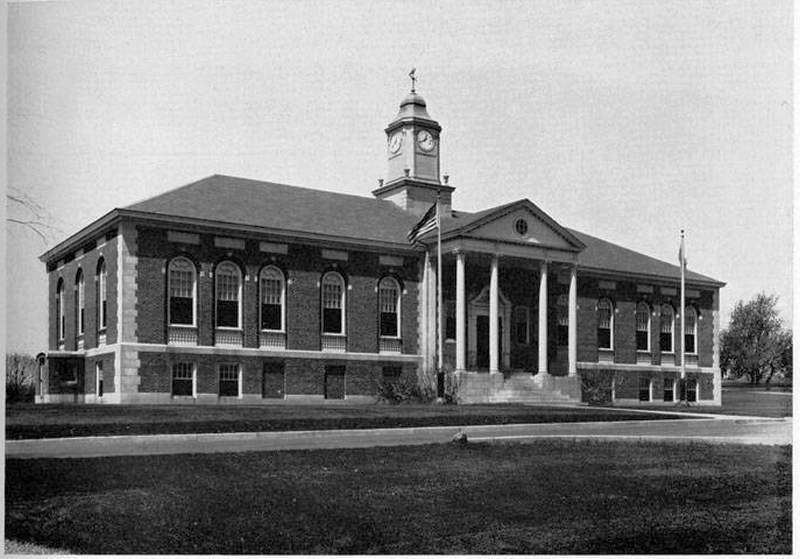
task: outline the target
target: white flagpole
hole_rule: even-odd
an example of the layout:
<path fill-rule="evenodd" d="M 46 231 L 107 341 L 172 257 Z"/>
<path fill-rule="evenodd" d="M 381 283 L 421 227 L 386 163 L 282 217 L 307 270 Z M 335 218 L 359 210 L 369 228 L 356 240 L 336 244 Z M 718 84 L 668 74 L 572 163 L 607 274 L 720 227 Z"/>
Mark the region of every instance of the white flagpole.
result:
<path fill-rule="evenodd" d="M 682 228 L 681 233 L 680 256 L 681 282 L 681 299 L 680 322 L 681 328 L 680 332 L 681 352 L 681 379 L 684 383 L 686 378 L 685 359 L 685 279 L 685 264 L 686 260 L 684 242 L 684 231 Z"/>
<path fill-rule="evenodd" d="M 440 193 L 437 191 L 436 210 L 437 240 L 437 304 L 438 308 L 437 315 L 437 339 L 438 367 L 437 372 L 442 374 L 443 366 L 443 334 L 442 330 L 443 322 L 443 305 L 442 282 L 442 262 L 441 239 Z"/>

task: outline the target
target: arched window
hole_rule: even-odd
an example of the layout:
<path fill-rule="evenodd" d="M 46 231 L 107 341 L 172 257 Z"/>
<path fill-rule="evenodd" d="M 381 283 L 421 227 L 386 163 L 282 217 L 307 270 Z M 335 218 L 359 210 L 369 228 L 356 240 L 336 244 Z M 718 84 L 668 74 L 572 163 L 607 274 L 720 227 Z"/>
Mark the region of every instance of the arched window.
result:
<path fill-rule="evenodd" d="M 636 333 L 636 339 L 637 351 L 649 351 L 650 347 L 650 312 L 649 305 L 641 301 L 637 306 L 635 311 Z"/>
<path fill-rule="evenodd" d="M 101 331 L 105 329 L 107 325 L 107 274 L 105 261 L 101 258 L 98 263 L 96 275 L 96 290 L 98 302 L 98 306 L 97 310 L 98 316 L 98 330 Z"/>
<path fill-rule="evenodd" d="M 65 322 L 64 289 L 64 283 L 63 278 L 59 278 L 56 290 L 56 323 L 57 337 L 59 342 L 63 342 L 65 338 Z"/>
<path fill-rule="evenodd" d="M 263 330 L 270 330 L 283 331 L 285 327 L 284 323 L 285 319 L 284 309 L 285 293 L 283 272 L 275 266 L 268 266 L 261 271 L 260 278 L 260 328 Z"/>
<path fill-rule="evenodd" d="M 693 307 L 685 307 L 684 330 L 685 353 L 697 354 L 696 336 L 697 313 Z"/>
<path fill-rule="evenodd" d="M 194 264 L 186 258 L 179 257 L 172 260 L 169 265 L 168 281 L 169 285 L 169 300 L 168 319 L 170 325 L 195 325 L 196 271 Z"/>
<path fill-rule="evenodd" d="M 400 288 L 398 283 L 394 278 L 386 277 L 380 281 L 378 290 L 379 298 L 380 330 L 380 335 L 386 337 L 400 337 L 400 307 L 401 309 Z"/>
<path fill-rule="evenodd" d="M 229 328 L 240 328 L 241 302 L 241 274 L 238 266 L 228 260 L 219 264 L 217 267 L 215 276 L 216 280 L 216 323 L 217 327 Z"/>
<path fill-rule="evenodd" d="M 613 329 L 614 311 L 612 302 L 608 299 L 599 299 L 597 306 L 598 320 L 598 328 L 597 332 L 598 338 L 598 349 L 613 349 Z"/>
<path fill-rule="evenodd" d="M 673 337 L 674 315 L 673 307 L 665 303 L 661 308 L 661 319 L 660 342 L 660 351 L 670 353 L 674 351 Z"/>
<path fill-rule="evenodd" d="M 76 276 L 76 317 L 77 331 L 79 336 L 84 335 L 85 311 L 85 286 L 84 275 L 81 269 L 79 269 Z"/>
<path fill-rule="evenodd" d="M 345 302 L 345 285 L 342 276 L 335 272 L 328 272 L 323 276 L 322 283 L 322 329 L 323 333 L 336 334 L 344 334 L 345 330 L 345 318 L 344 314 Z"/>
<path fill-rule="evenodd" d="M 569 326 L 568 303 L 568 294 L 560 294 L 557 299 L 556 305 L 557 311 L 557 344 L 560 346 L 568 345 L 568 332 Z"/>

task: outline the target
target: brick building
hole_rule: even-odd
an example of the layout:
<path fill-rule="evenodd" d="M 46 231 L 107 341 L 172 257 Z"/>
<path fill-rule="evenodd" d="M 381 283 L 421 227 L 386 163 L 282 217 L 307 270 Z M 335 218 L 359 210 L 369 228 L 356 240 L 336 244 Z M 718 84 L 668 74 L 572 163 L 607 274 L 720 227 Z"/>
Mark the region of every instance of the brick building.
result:
<path fill-rule="evenodd" d="M 554 402 L 587 399 L 589 389 L 608 392 L 615 401 L 673 402 L 680 397 L 680 342 L 686 342 L 686 393 L 689 399 L 719 405 L 719 281 L 688 271 L 685 320 L 680 319 L 679 267 L 561 226 L 527 198 L 471 214 L 453 208 L 454 187 L 441 178 L 439 157 L 440 125 L 428 115 L 425 101 L 412 91 L 401 103 L 399 112 L 387 128 L 387 177 L 370 198 L 216 175 L 127 207 L 113 210 L 42 255 L 49 278 L 49 350 L 40 355 L 37 402 L 165 403 L 374 401 L 377 381 L 411 375 L 433 388 L 440 344 L 449 386 L 461 402 L 498 401 Z M 439 197 L 441 210 L 442 278 L 437 278 L 437 232 L 428 232 L 412 245 L 406 235 Z M 437 283 L 442 283 L 442 343 L 437 340 Z"/>

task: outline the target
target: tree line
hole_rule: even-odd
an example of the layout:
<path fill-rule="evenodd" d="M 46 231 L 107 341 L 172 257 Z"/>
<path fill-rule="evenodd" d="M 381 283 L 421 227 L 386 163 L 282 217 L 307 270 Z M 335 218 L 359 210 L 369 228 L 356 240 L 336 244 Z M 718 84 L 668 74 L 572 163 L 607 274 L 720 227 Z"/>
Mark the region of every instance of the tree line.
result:
<path fill-rule="evenodd" d="M 767 386 L 777 375 L 791 379 L 793 371 L 793 337 L 791 329 L 785 328 L 777 310 L 778 296 L 761 293 L 748 302 L 739 300 L 734 307 L 728 327 L 721 332 L 720 341 L 720 368 L 731 378 L 745 378 L 752 385 L 757 385 L 763 380 Z"/>

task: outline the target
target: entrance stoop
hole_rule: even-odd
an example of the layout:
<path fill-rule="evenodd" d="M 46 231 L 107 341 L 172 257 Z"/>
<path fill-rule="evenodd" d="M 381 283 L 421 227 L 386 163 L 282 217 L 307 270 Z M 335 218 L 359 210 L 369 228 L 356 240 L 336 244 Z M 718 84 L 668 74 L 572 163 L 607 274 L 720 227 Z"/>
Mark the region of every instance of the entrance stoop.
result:
<path fill-rule="evenodd" d="M 485 403 L 563 404 L 568 403 L 580 404 L 581 399 L 579 376 L 554 376 L 544 373 L 534 375 L 530 373 L 514 373 L 506 376 L 502 373 L 468 372 L 455 373 L 457 392 L 457 401 L 462 404 Z"/>

